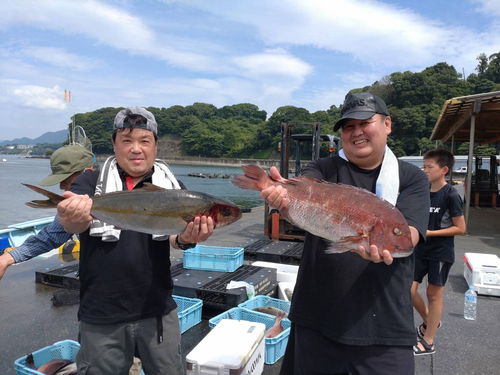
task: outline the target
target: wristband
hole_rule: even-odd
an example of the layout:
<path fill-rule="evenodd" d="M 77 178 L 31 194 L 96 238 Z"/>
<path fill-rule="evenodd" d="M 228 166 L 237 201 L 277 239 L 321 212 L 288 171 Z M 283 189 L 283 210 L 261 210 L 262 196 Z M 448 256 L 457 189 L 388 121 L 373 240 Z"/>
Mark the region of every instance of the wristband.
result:
<path fill-rule="evenodd" d="M 181 244 L 178 239 L 179 237 L 179 235 L 177 235 L 175 239 L 175 243 L 178 248 L 182 250 L 185 250 L 190 249 L 196 247 L 196 243 Z"/>

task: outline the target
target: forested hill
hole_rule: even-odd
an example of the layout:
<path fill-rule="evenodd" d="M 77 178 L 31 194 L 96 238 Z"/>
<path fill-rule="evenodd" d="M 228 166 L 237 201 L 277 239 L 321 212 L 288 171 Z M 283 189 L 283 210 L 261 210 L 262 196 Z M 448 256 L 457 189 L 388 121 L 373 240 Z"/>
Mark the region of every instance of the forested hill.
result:
<path fill-rule="evenodd" d="M 328 109 L 311 113 L 307 109 L 290 106 L 279 107 L 266 121 L 267 113 L 252 104 L 245 103 L 218 108 L 211 104 L 195 103 L 185 107 L 177 105 L 167 108 L 148 107 L 156 117 L 159 137 L 173 134 L 181 137 L 181 152 L 187 156 L 216 157 L 267 158 L 277 146 L 280 136 L 280 123 L 310 123 L 318 121 L 323 123 L 323 133 L 332 134 L 333 125 L 339 118 L 340 108 L 334 104 Z M 500 90 L 500 53 L 487 58 L 484 54 L 478 57 L 477 73 L 471 74 L 465 79 L 451 66 L 445 63 L 439 63 L 418 73 L 406 72 L 396 72 L 367 87 L 353 89 L 351 92 L 371 92 L 381 97 L 388 106 L 393 123 L 393 131 L 388 142 L 398 157 L 422 154 L 436 145 L 429 139 L 445 100 L 455 97 Z M 95 111 L 76 115 L 76 124 L 84 128 L 93 145 L 94 152 L 98 154 L 109 154 L 113 152 L 110 140 L 114 116 L 122 108 L 103 108 Z M 486 153 L 495 152 L 494 145 L 486 145 L 480 151 Z M 457 153 L 466 153 L 469 146 L 465 144 L 458 147 Z"/>

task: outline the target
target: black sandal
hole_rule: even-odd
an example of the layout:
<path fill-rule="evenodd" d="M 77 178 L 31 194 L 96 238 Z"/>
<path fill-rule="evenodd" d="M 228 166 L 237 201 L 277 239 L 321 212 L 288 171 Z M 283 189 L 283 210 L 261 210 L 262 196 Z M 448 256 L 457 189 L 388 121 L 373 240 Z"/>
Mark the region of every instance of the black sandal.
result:
<path fill-rule="evenodd" d="M 421 343 L 424 348 L 424 350 L 422 350 L 418 347 L 418 343 L 413 347 L 415 356 L 428 355 L 434 354 L 435 352 L 434 344 L 429 344 L 423 339 L 422 338 L 419 342 Z"/>
<path fill-rule="evenodd" d="M 416 332 L 419 339 L 423 339 L 425 333 L 421 331 L 423 329 L 427 330 L 427 327 L 425 323 L 423 323 L 417 327 Z M 442 326 L 442 322 L 440 321 L 438 325 L 438 329 Z"/>

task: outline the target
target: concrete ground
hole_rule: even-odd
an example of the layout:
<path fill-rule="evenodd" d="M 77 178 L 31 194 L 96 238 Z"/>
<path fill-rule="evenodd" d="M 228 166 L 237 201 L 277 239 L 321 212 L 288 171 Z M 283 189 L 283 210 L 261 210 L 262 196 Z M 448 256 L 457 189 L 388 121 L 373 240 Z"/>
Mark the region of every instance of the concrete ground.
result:
<path fill-rule="evenodd" d="M 435 355 L 416 358 L 416 375 L 479 374 L 500 374 L 500 297 L 478 296 L 478 316 L 476 321 L 468 321 L 463 318 L 463 298 L 468 285 L 463 277 L 463 264 L 462 257 L 466 252 L 485 253 L 500 255 L 500 212 L 489 208 L 478 210 L 472 208 L 470 215 L 469 235 L 456 237 L 456 262 L 451 270 L 444 294 L 443 326 L 439 330 L 435 343 L 437 351 Z M 15 374 L 14 361 L 20 357 L 61 340 L 70 339 L 76 341 L 78 328 L 76 315 L 78 306 L 53 307 L 51 299 L 57 288 L 35 284 L 35 272 L 47 268 L 65 265 L 57 255 L 49 258 L 38 258 L 9 268 L 5 276 L 0 282 L 0 374 Z M 244 214 L 240 221 L 228 227 L 219 230 L 204 244 L 216 246 L 243 246 L 253 240 L 263 238 L 263 206 Z M 209 331 L 207 319 L 182 335 L 182 350 L 185 357 Z M 264 375 L 278 375 L 282 360 L 273 365 L 265 365 Z M 182 256 L 179 252 L 173 252 L 172 257 L 175 262 Z M 420 318 L 415 315 L 415 325 L 420 324 Z M 425 295 L 425 285 L 421 285 L 421 294 Z"/>

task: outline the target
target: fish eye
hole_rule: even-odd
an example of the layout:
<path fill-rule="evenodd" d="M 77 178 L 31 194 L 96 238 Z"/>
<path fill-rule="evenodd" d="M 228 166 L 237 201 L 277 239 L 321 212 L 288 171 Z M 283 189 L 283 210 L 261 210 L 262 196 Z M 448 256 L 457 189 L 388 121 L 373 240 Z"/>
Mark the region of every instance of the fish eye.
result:
<path fill-rule="evenodd" d="M 231 213 L 228 209 L 225 209 L 221 210 L 221 212 L 222 216 L 227 217 L 231 215 Z"/>
<path fill-rule="evenodd" d="M 394 228 L 393 233 L 394 231 L 394 234 L 398 236 L 402 235 L 402 231 L 398 228 Z"/>

